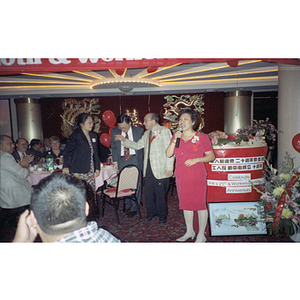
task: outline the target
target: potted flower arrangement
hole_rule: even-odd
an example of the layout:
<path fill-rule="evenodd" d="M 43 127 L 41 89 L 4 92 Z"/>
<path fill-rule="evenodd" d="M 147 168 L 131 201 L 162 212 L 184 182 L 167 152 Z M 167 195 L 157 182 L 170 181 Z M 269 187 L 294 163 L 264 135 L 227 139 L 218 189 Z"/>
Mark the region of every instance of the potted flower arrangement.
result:
<path fill-rule="evenodd" d="M 212 132 L 208 134 L 210 136 L 211 140 L 213 146 L 220 146 L 225 145 L 231 142 L 233 142 L 238 145 L 245 145 L 252 141 L 259 142 L 266 142 L 269 146 L 273 146 L 276 141 L 276 137 L 279 132 L 275 127 L 269 120 L 267 117 L 266 120 L 253 120 L 252 125 L 243 128 L 237 129 L 236 134 L 228 135 L 224 132 L 217 130 Z"/>
<path fill-rule="evenodd" d="M 217 130 L 212 132 L 211 132 L 208 134 L 211 139 L 212 145 L 215 146 L 219 146 L 228 144 L 229 142 L 233 142 L 237 144 L 239 144 L 242 140 L 237 138 L 235 135 L 228 135 L 224 132 Z"/>
<path fill-rule="evenodd" d="M 236 135 L 238 138 L 242 140 L 248 142 L 250 138 L 251 139 L 258 138 L 264 138 L 266 143 L 270 146 L 275 144 L 276 140 L 277 133 L 279 133 L 279 132 L 275 127 L 269 120 L 269 118 L 266 118 L 266 120 L 253 120 L 252 125 L 247 127 L 242 128 L 237 130 Z"/>
<path fill-rule="evenodd" d="M 252 184 L 253 188 L 260 192 L 261 196 L 258 202 L 263 208 L 262 216 L 263 216 L 270 234 L 284 231 L 287 236 L 293 235 L 300 229 L 300 174 L 294 167 L 293 160 L 287 152 L 284 161 L 280 163 L 277 170 L 272 167 L 266 159 L 265 191 L 261 191 Z M 278 212 L 280 208 L 281 214 L 278 218 Z M 275 218 L 277 218 L 278 222 L 274 222 Z"/>

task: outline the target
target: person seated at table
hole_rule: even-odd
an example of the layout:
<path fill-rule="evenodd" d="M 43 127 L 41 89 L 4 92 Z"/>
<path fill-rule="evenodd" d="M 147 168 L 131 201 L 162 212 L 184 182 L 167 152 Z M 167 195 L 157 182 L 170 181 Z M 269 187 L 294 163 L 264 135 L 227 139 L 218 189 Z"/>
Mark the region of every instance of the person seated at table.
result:
<path fill-rule="evenodd" d="M 43 143 L 41 147 L 38 151 L 41 152 L 43 154 L 45 151 L 45 146 L 44 148 Z"/>
<path fill-rule="evenodd" d="M 50 145 L 50 141 L 49 138 L 45 138 L 43 141 L 43 145 L 42 146 L 44 149 L 44 151 L 50 151 L 51 149 Z"/>
<path fill-rule="evenodd" d="M 74 242 L 94 243 L 109 242 L 121 242 L 104 229 L 98 227 L 96 222 L 87 222 L 86 218 L 89 212 L 89 206 L 86 200 L 86 191 L 84 182 L 72 175 L 54 173 L 49 176 L 41 180 L 39 184 L 34 187 L 30 203 L 31 211 L 26 210 L 20 217 L 16 233 L 13 242 L 33 242 L 38 234 L 43 242 L 59 242 L 63 243 Z"/>
<path fill-rule="evenodd" d="M 23 167 L 27 168 L 28 167 L 30 163 L 32 163 L 34 159 L 34 155 L 28 153 L 28 142 L 27 140 L 23 138 L 18 138 L 15 144 L 15 146 L 16 148 L 12 154 L 12 155 L 17 163 L 18 163 Z"/>
<path fill-rule="evenodd" d="M 45 158 L 43 157 L 43 153 L 40 152 L 40 150 L 42 146 L 41 140 L 37 139 L 32 139 L 30 142 L 30 147 L 27 152 L 27 154 L 31 154 L 34 155 L 34 161 L 31 163 L 34 165 L 36 164 L 45 162 Z"/>
<path fill-rule="evenodd" d="M 11 154 L 14 150 L 15 146 L 10 136 L 6 135 L 0 135 L 0 205 L 1 210 L 0 223 L 0 235 L 5 222 L 16 228 L 17 224 L 17 219 L 24 210 L 29 207 L 31 192 L 32 191 L 31 186 L 26 179 L 29 174 L 28 169 L 23 167 L 15 161 Z"/>
<path fill-rule="evenodd" d="M 49 152 L 49 150 L 44 152 L 43 157 L 46 158 L 49 153 L 50 152 L 53 157 L 54 159 L 54 161 L 62 156 L 64 151 L 60 149 L 60 140 L 57 136 L 53 136 L 49 138 L 50 143 L 50 147 L 51 149 Z"/>

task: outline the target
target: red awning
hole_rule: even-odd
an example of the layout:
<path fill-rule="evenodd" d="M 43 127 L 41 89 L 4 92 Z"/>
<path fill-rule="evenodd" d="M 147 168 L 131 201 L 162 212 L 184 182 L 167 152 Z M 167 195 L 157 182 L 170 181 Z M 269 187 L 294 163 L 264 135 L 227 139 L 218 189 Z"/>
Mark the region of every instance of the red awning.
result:
<path fill-rule="evenodd" d="M 210 63 L 227 62 L 230 66 L 235 67 L 237 66 L 239 61 L 244 60 L 250 60 L 250 58 L 244 59 L 246 58 L 0 58 L 0 75 L 8 75 L 25 73 L 58 72 L 83 71 L 94 70 L 114 69 L 158 67 L 189 63 Z M 256 60 L 261 60 L 267 62 L 300 65 L 300 59 L 253 59 Z"/>

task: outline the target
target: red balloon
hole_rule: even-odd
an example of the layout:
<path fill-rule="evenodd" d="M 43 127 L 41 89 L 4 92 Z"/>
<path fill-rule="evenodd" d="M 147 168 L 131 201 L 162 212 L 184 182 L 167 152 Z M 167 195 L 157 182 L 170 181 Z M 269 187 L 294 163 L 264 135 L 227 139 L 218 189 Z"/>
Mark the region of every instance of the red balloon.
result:
<path fill-rule="evenodd" d="M 148 73 L 152 73 L 156 71 L 157 71 L 158 67 L 150 66 L 152 67 L 148 67 L 147 70 Z"/>
<path fill-rule="evenodd" d="M 113 112 L 109 110 L 108 110 L 103 113 L 102 118 L 106 125 L 108 125 L 110 127 L 114 126 L 116 122 L 116 118 Z"/>
<path fill-rule="evenodd" d="M 105 133 L 103 133 L 102 135 L 101 133 L 100 140 L 100 141 L 105 147 L 109 147 L 111 144 L 111 138 L 109 134 Z"/>
<path fill-rule="evenodd" d="M 231 67 L 237 67 L 239 62 L 237 61 L 239 60 L 231 60 L 227 61 L 227 64 Z"/>
<path fill-rule="evenodd" d="M 299 133 L 295 135 L 292 140 L 292 144 L 295 150 L 300 153 L 300 133 Z"/>
<path fill-rule="evenodd" d="M 122 76 L 125 70 L 124 68 L 122 69 L 115 69 L 116 73 L 120 76 Z"/>

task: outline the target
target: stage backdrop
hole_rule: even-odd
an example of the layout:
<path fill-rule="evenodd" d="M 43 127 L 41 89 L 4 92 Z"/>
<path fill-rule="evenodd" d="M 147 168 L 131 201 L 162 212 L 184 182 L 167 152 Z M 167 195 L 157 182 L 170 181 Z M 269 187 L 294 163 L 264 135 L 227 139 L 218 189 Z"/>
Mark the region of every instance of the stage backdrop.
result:
<path fill-rule="evenodd" d="M 121 96 L 99 97 L 90 97 L 87 99 L 97 98 L 99 107 L 96 109 L 101 112 L 97 114 L 93 114 L 93 117 L 101 119 L 99 133 L 109 133 L 109 127 L 102 121 L 102 114 L 107 110 L 111 110 L 117 118 L 121 113 L 125 113 L 127 109 L 131 112 L 135 109 L 139 112 L 138 120 L 142 123 L 145 115 L 149 112 L 158 113 L 161 119 L 161 125 L 163 121 L 162 115 L 164 111 L 163 105 L 167 102 L 164 98 L 167 95 L 151 95 L 127 96 L 119 95 Z M 74 99 L 78 101 L 85 99 L 81 97 L 79 98 L 71 97 L 69 98 L 48 98 L 40 100 L 42 113 L 42 122 L 44 138 L 55 135 L 61 138 L 63 137 L 61 127 L 63 123 L 61 115 L 62 116 L 64 112 L 63 105 L 66 99 Z M 205 104 L 203 105 L 204 111 L 203 118 L 204 116 L 205 126 L 202 132 L 207 133 L 216 130 L 224 130 L 224 98 L 223 93 L 204 93 L 204 97 L 203 100 Z M 175 95 L 179 96 L 182 94 L 177 94 Z"/>

